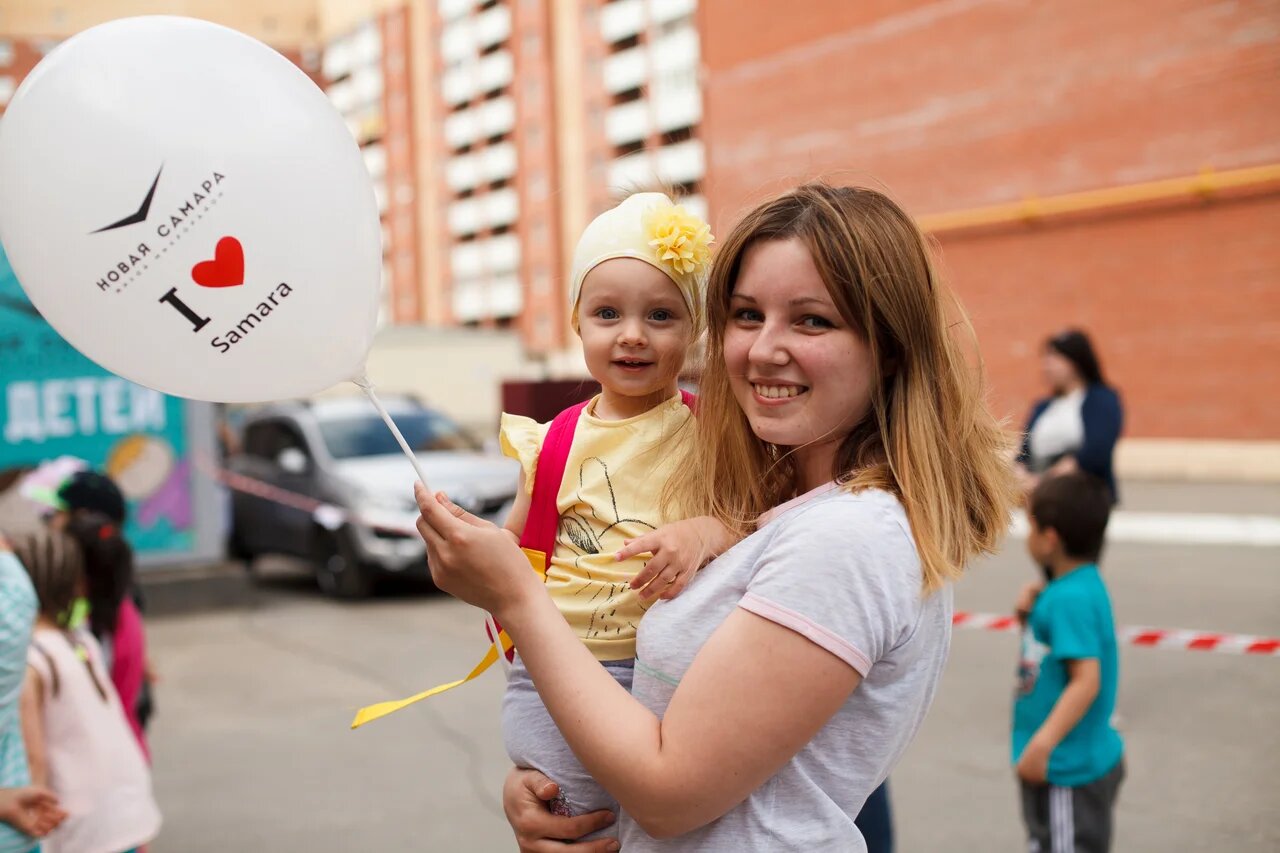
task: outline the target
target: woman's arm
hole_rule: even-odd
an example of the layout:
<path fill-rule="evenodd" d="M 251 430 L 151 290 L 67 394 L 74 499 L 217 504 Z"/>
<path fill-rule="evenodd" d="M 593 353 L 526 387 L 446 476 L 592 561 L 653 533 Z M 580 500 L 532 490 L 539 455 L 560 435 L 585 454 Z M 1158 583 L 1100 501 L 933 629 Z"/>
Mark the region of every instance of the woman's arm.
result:
<path fill-rule="evenodd" d="M 789 761 L 829 720 L 861 681 L 860 674 L 845 662 L 794 631 L 744 610 L 736 610 L 701 649 L 660 719 L 631 696 L 594 659 L 568 627 L 548 596 L 526 595 L 498 614 L 516 643 L 544 703 L 582 764 L 648 834 L 660 838 L 683 834 L 717 819 L 738 804 Z"/>
<path fill-rule="evenodd" d="M 1105 386 L 1095 386 L 1087 393 L 1081 412 L 1084 429 L 1083 445 L 1074 455 L 1080 468 L 1096 476 L 1104 477 L 1111 466 L 1111 459 L 1122 428 L 1122 412 L 1118 396 Z"/>
<path fill-rule="evenodd" d="M 43 716 L 43 680 L 38 672 L 32 667 L 28 666 L 20 696 L 20 713 L 23 737 L 26 749 L 32 783 L 39 786 L 48 786 L 48 767 Z"/>
<path fill-rule="evenodd" d="M 651 835 L 668 837 L 690 831 L 723 815 L 783 766 L 825 724 L 860 682 L 860 673 L 842 659 L 792 630 L 741 609 L 734 612 L 701 649 L 661 719 L 640 704 L 600 666 L 573 633 L 523 556 L 502 530 L 465 514 L 441 496 L 432 497 L 419 487 L 416 494 L 423 514 L 418 526 L 427 544 L 433 578 L 443 590 L 494 613 L 511 634 L 549 712 L 583 765 Z"/>

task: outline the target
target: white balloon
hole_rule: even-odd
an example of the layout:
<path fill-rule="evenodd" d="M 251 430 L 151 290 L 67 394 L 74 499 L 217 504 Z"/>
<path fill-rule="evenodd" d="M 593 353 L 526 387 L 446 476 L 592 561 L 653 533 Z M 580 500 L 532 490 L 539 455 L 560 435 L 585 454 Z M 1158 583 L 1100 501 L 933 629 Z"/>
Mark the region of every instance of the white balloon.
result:
<path fill-rule="evenodd" d="M 77 35 L 53 50 L 22 83 L 0 123 L 0 240 L 28 297 L 50 323 L 82 353 L 118 375 L 166 393 L 210 401 L 251 402 L 306 395 L 362 374 L 376 323 L 381 272 L 381 234 L 376 200 L 359 148 L 326 97 L 301 71 L 274 50 L 234 30 L 194 19 L 157 16 L 115 20 Z"/>

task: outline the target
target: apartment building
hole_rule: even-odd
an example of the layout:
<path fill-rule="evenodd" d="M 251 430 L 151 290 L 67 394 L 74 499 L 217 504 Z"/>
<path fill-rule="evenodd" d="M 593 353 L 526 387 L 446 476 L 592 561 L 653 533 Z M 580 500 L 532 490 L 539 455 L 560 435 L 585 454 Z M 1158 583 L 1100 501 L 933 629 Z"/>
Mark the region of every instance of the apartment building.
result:
<path fill-rule="evenodd" d="M 697 133 L 702 114 L 695 0 L 426 0 L 420 3 L 382 3 L 365 17 L 327 31 L 324 70 L 329 94 L 363 148 L 383 212 L 386 259 L 385 321 L 396 323 L 508 329 L 518 332 L 529 354 L 550 357 L 573 343 L 565 312 L 567 265 L 575 239 L 588 221 L 625 191 L 664 185 L 686 194 L 690 206 L 705 215 L 703 143 Z"/>
<path fill-rule="evenodd" d="M 172 14 L 201 18 L 236 29 L 273 46 L 315 79 L 319 76 L 320 20 L 316 0 L 266 0 L 250 3 L 239 0 L 179 0 L 163 5 L 142 0 L 95 0 L 91 2 L 70 2 L 63 0 L 9 0 L 0 4 L 0 116 L 21 82 L 43 57 L 63 40 L 87 28 L 115 19 L 146 14 Z"/>

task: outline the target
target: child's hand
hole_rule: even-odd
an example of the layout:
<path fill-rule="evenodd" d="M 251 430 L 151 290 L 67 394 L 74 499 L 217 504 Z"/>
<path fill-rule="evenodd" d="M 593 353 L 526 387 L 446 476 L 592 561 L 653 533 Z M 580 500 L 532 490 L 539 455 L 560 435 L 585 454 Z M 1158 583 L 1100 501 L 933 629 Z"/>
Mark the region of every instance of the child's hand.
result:
<path fill-rule="evenodd" d="M 56 795 L 44 788 L 36 786 L 0 789 L 0 820 L 34 838 L 41 838 L 53 830 L 67 817 L 67 813 L 60 808 Z"/>
<path fill-rule="evenodd" d="M 1015 602 L 1015 614 L 1021 623 L 1025 623 L 1040 593 L 1043 589 L 1043 584 L 1039 582 L 1030 582 L 1022 588 Z"/>
<path fill-rule="evenodd" d="M 653 555 L 642 570 L 631 580 L 630 587 L 640 590 L 641 599 L 672 599 L 682 592 L 698 569 L 736 543 L 740 537 L 716 519 L 704 516 L 669 524 L 653 532 L 629 541 L 614 556 L 619 561 L 647 552 Z"/>
<path fill-rule="evenodd" d="M 1052 750 L 1042 745 L 1034 736 L 1026 745 L 1015 767 L 1015 772 L 1020 779 L 1030 784 L 1044 784 L 1047 779 L 1047 772 L 1049 760 Z"/>

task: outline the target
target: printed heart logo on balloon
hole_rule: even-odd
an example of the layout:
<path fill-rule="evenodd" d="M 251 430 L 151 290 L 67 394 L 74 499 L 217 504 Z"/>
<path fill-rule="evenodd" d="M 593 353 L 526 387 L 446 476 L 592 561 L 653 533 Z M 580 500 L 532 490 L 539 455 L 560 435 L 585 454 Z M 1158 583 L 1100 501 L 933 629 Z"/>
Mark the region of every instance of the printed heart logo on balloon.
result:
<path fill-rule="evenodd" d="M 225 236 L 217 242 L 214 259 L 202 261 L 194 266 L 191 273 L 193 280 L 202 287 L 219 288 L 241 286 L 244 282 L 244 254 L 240 243 L 235 237 Z"/>

